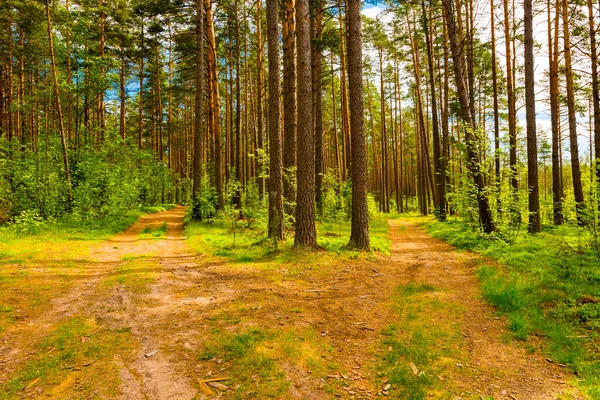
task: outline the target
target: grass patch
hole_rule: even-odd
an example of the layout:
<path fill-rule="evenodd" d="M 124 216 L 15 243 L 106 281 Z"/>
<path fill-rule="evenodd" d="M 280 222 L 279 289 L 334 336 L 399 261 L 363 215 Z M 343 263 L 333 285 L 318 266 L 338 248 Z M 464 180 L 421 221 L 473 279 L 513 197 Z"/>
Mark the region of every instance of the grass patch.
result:
<path fill-rule="evenodd" d="M 391 385 L 389 392 L 390 398 L 398 398 L 415 400 L 439 396 L 447 387 L 448 375 L 464 374 L 456 365 L 461 356 L 460 345 L 462 341 L 457 326 L 452 325 L 448 316 L 459 312 L 451 303 L 438 299 L 445 294 L 430 285 L 419 283 L 411 283 L 397 288 L 392 299 L 392 306 L 397 316 L 397 321 L 383 330 L 377 353 L 376 370 L 383 387 L 385 381 Z"/>
<path fill-rule="evenodd" d="M 567 365 L 580 377 L 579 388 L 593 398 L 600 398 L 600 314 L 600 266 L 588 232 L 581 228 L 573 226 L 546 227 L 541 234 L 531 235 L 523 233 L 513 238 L 510 243 L 497 235 L 483 235 L 465 226 L 459 220 L 445 223 L 432 223 L 428 228 L 431 234 L 447 241 L 460 249 L 472 250 L 499 262 L 494 265 L 480 265 L 476 272 L 481 284 L 483 297 L 508 317 L 508 326 L 514 338 L 527 342 L 529 337 L 534 334 L 546 338 L 540 350 L 556 361 Z"/>
<path fill-rule="evenodd" d="M 209 363 L 214 363 L 222 369 L 224 364 L 227 368 L 227 374 L 235 378 L 229 383 L 232 391 L 231 398 L 237 399 L 250 398 L 264 399 L 271 398 L 285 398 L 289 388 L 289 381 L 286 376 L 286 366 L 292 364 L 297 368 L 305 369 L 316 376 L 324 376 L 330 369 L 323 359 L 323 353 L 329 352 L 333 349 L 319 341 L 319 337 L 313 329 L 301 331 L 292 330 L 280 331 L 267 330 L 253 327 L 241 330 L 235 333 L 217 329 L 213 331 L 212 338 L 204 343 L 204 347 L 198 354 L 198 360 Z"/>
<path fill-rule="evenodd" d="M 277 244 L 267 237 L 266 222 L 259 220 L 242 220 L 232 221 L 220 216 L 208 222 L 201 222 L 191 221 L 188 215 L 186 219 L 186 235 L 188 244 L 200 253 L 210 255 L 227 258 L 230 262 L 247 264 L 251 263 L 270 268 L 284 264 L 300 264 L 304 266 L 309 265 L 332 256 L 354 259 L 364 256 L 358 252 L 345 250 L 344 246 L 348 243 L 350 232 L 350 223 L 345 221 L 337 224 L 317 222 L 317 241 L 319 246 L 331 254 L 324 257 L 323 253 L 307 253 L 293 248 L 293 232 L 288 232 L 285 240 Z M 386 219 L 382 216 L 371 222 L 371 242 L 373 250 L 380 253 L 389 254 L 390 243 L 388 237 L 388 228 Z M 363 257 L 368 258 L 373 256 L 368 254 Z"/>
<path fill-rule="evenodd" d="M 166 237 L 167 229 L 167 224 L 165 221 L 160 227 L 153 229 L 151 228 L 153 227 L 147 227 L 143 229 L 139 236 L 140 239 L 158 239 Z"/>
<path fill-rule="evenodd" d="M 22 219 L 17 223 L 0 226 L 0 264 L 15 263 L 38 260 L 62 260 L 87 257 L 89 253 L 89 248 L 92 243 L 108 239 L 118 233 L 123 231 L 135 222 L 143 213 L 163 211 L 174 206 L 143 207 L 139 210 L 134 210 L 101 218 L 80 220 L 68 215 L 61 219 L 50 221 L 41 220 L 37 217 Z M 163 227 L 156 231 L 158 235 L 162 235 Z"/>
<path fill-rule="evenodd" d="M 102 328 L 91 336 L 87 336 L 101 327 L 93 320 L 85 320 L 81 318 L 72 318 L 60 324 L 52 334 L 44 338 L 38 346 L 35 353 L 22 368 L 15 373 L 0 389 L 0 399 L 9 399 L 31 396 L 40 388 L 51 398 L 86 398 L 93 395 L 104 398 L 115 398 L 119 393 L 119 369 L 114 363 L 114 354 L 133 349 L 131 335 L 127 330 L 111 331 Z"/>

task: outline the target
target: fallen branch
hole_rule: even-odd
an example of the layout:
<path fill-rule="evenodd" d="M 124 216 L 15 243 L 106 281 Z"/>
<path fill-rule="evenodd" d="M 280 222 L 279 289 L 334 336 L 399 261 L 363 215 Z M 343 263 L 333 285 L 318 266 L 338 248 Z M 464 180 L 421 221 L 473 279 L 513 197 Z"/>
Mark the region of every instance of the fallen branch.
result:
<path fill-rule="evenodd" d="M 89 338 L 96 333 L 105 327 L 105 324 L 104 324 L 98 328 L 89 334 L 85 336 L 88 338 Z"/>

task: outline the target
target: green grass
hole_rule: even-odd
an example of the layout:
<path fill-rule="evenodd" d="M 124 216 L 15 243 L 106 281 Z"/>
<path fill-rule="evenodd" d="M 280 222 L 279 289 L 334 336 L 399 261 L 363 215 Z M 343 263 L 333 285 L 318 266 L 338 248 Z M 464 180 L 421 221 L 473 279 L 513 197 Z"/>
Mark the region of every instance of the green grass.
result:
<path fill-rule="evenodd" d="M 62 323 L 49 335 L 43 338 L 26 364 L 11 377 L 0 389 L 0 399 L 20 398 L 38 388 L 42 388 L 47 394 L 55 398 L 65 398 L 69 397 L 86 398 L 96 392 L 98 397 L 113 397 L 118 395 L 119 379 L 119 368 L 113 363 L 115 352 L 132 350 L 131 335 L 127 330 L 111 331 L 99 326 L 95 321 L 73 318 Z M 80 384 L 74 386 L 76 378 Z"/>
<path fill-rule="evenodd" d="M 92 218 L 83 220 L 69 215 L 53 221 L 46 221 L 35 218 L 30 218 L 19 223 L 0 226 L 0 242 L 7 243 L 13 243 L 25 239 L 29 239 L 41 241 L 82 240 L 104 240 L 124 230 L 135 222 L 143 214 L 165 211 L 176 206 L 174 205 L 165 205 L 161 206 L 144 206 L 137 210 L 130 210 L 126 212 L 108 215 L 102 218 Z M 0 247 L 0 259 L 3 251 Z"/>
<path fill-rule="evenodd" d="M 300 262 L 305 264 L 323 256 L 322 251 L 311 255 L 293 248 L 293 232 L 288 231 L 284 242 L 276 243 L 269 239 L 266 234 L 266 225 L 265 221 L 249 220 L 232 221 L 220 216 L 208 222 L 201 222 L 191 221 L 188 215 L 186 219 L 186 233 L 188 244 L 200 253 L 210 255 L 227 258 L 230 262 L 246 264 L 250 263 L 261 264 L 266 267 L 284 264 L 294 264 Z M 344 250 L 344 246 L 348 243 L 350 234 L 350 224 L 347 220 L 337 224 L 317 222 L 317 242 L 320 248 L 335 256 L 351 259 L 361 257 L 360 252 Z M 388 237 L 388 227 L 385 219 L 382 215 L 370 223 L 372 251 L 389 254 L 390 243 Z"/>
<path fill-rule="evenodd" d="M 510 244 L 498 235 L 483 235 L 468 228 L 459 221 L 432 224 L 428 227 L 430 234 L 447 241 L 460 249 L 469 249 L 498 261 L 494 264 L 481 259 L 476 272 L 481 284 L 483 297 L 508 317 L 508 326 L 514 338 L 526 342 L 530 347 L 529 338 L 533 334 L 544 338 L 541 350 L 557 362 L 568 365 L 580 379 L 580 388 L 593 398 L 600 399 L 600 265 L 596 254 L 590 244 L 591 238 L 586 230 L 574 226 L 546 227 L 542 233 L 535 235 L 521 234 Z"/>
<path fill-rule="evenodd" d="M 165 221 L 160 227 L 153 229 L 149 227 L 144 228 L 139 236 L 140 239 L 158 239 L 166 237 L 167 229 L 167 225 Z"/>
<path fill-rule="evenodd" d="M 452 325 L 449 316 L 458 314 L 460 306 L 447 301 L 441 301 L 437 298 L 445 294 L 429 284 L 411 283 L 397 288 L 391 300 L 396 316 L 396 321 L 384 329 L 376 354 L 375 370 L 381 382 L 378 386 L 383 387 L 385 381 L 391 385 L 389 393 L 390 398 L 417 400 L 435 397 L 443 397 L 441 393 L 447 393 L 447 384 L 449 376 L 463 374 L 455 364 L 461 361 L 462 354 L 460 350 L 461 340 L 458 326 Z"/>
<path fill-rule="evenodd" d="M 236 332 L 214 328 L 210 339 L 206 340 L 203 348 L 197 355 L 198 361 L 206 363 L 214 363 L 219 369 L 227 368 L 222 374 L 232 377 L 231 382 L 226 382 L 231 388 L 230 398 L 237 399 L 255 398 L 259 399 L 278 398 L 287 398 L 286 394 L 289 388 L 289 381 L 286 376 L 286 365 L 292 364 L 299 368 L 305 369 L 315 376 L 325 377 L 331 366 L 327 365 L 323 359 L 324 353 L 330 352 L 333 348 L 321 342 L 318 334 L 311 328 L 301 331 L 293 330 L 267 330 L 253 327 L 240 330 Z"/>

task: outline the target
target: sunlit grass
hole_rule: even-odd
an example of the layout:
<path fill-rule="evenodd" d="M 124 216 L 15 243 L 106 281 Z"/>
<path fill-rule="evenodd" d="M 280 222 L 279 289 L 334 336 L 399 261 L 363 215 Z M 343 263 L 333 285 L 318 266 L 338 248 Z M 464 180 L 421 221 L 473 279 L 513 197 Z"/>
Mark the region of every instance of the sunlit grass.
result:
<path fill-rule="evenodd" d="M 198 361 L 206 363 L 214 363 L 225 369 L 224 375 L 233 377 L 231 398 L 255 398 L 259 399 L 280 398 L 286 398 L 290 383 L 286 375 L 287 365 L 292 365 L 311 374 L 315 377 L 324 377 L 331 369 L 329 364 L 324 360 L 324 355 L 332 351 L 332 348 L 321 340 L 319 335 L 311 328 L 300 330 L 289 329 L 283 330 L 269 330 L 255 327 L 238 329 L 234 332 L 214 328 L 210 339 L 206 340 L 202 350 L 198 354 Z"/>
<path fill-rule="evenodd" d="M 452 324 L 450 316 L 460 313 L 460 306 L 447 301 L 441 301 L 437 298 L 445 294 L 431 285 L 419 283 L 412 283 L 407 285 L 399 286 L 391 299 L 397 320 L 383 330 L 375 364 L 377 375 L 381 379 L 380 387 L 385 387 L 384 382 L 390 385 L 388 390 L 390 398 L 396 398 L 416 400 L 439 397 L 440 392 L 447 392 L 447 385 L 450 377 L 465 373 L 456 366 L 464 357 L 460 349 L 462 340 L 460 336 L 459 327 Z"/>
<path fill-rule="evenodd" d="M 41 388 L 50 398 L 87 398 L 91 396 L 106 398 L 115 398 L 119 393 L 119 368 L 114 362 L 115 353 L 131 350 L 132 346 L 131 334 L 127 329 L 113 331 L 107 329 L 94 320 L 78 318 L 72 318 L 58 325 L 52 333 L 41 340 L 28 362 L 11 377 L 0 389 L 0 399 L 9 399 L 27 397 Z"/>
<path fill-rule="evenodd" d="M 158 239 L 166 237 L 167 229 L 167 225 L 168 224 L 164 223 L 159 227 L 157 228 L 147 227 L 143 229 L 139 236 L 139 239 Z"/>
<path fill-rule="evenodd" d="M 188 244 L 200 253 L 208 255 L 227 258 L 230 262 L 260 264 L 267 268 L 277 265 L 301 262 L 305 265 L 309 265 L 316 260 L 324 261 L 332 257 L 351 259 L 361 257 L 370 257 L 370 254 L 362 255 L 358 252 L 345 250 L 350 234 L 350 221 L 344 221 L 337 223 L 317 222 L 317 243 L 321 250 L 313 253 L 309 253 L 293 248 L 293 231 L 287 231 L 285 241 L 277 243 L 267 237 L 265 224 L 257 221 L 236 220 L 232 221 L 221 216 L 208 222 L 197 222 L 186 219 L 186 235 Z M 389 254 L 390 243 L 388 236 L 388 227 L 385 216 L 381 215 L 370 223 L 372 251 Z"/>
<path fill-rule="evenodd" d="M 476 274 L 481 281 L 483 297 L 508 317 L 508 326 L 514 338 L 529 343 L 528 338 L 533 334 L 545 338 L 541 350 L 558 362 L 568 365 L 580 378 L 580 387 L 594 398 L 600 398 L 600 308 L 600 266 L 598 262 L 598 255 L 590 244 L 592 237 L 585 229 L 574 226 L 545 227 L 542 233 L 531 236 L 524 232 L 506 239 L 501 235 L 482 235 L 465 226 L 459 220 L 445 223 L 435 223 L 429 226 L 430 233 L 449 242 L 459 248 L 472 250 L 496 260 L 498 265 L 481 261 Z"/>

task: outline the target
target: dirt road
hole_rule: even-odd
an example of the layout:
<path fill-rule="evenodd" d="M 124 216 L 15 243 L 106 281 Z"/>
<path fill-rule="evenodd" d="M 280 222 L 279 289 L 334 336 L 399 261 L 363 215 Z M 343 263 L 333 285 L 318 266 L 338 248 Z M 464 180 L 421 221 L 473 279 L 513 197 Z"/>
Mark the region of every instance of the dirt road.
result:
<path fill-rule="evenodd" d="M 390 220 L 391 255 L 371 260 L 338 259 L 330 255 L 298 257 L 291 263 L 265 269 L 249 263 L 230 264 L 218 258 L 198 255 L 188 247 L 183 236 L 183 206 L 169 211 L 145 216 L 124 233 L 91 249 L 89 256 L 76 271 L 79 282 L 67 293 L 52 300 L 47 312 L 38 318 L 18 323 L 0 335 L 0 385 L 6 384 L 39 349 L 41 338 L 62 320 L 75 316 L 91 319 L 108 332 L 131 332 L 133 347 L 112 353 L 111 367 L 120 382 L 116 395 L 123 399 L 189 399 L 210 397 L 199 386 L 198 379 L 228 377 L 221 387 L 209 389 L 220 398 L 256 399 L 260 398 L 303 399 L 398 397 L 400 384 L 385 374 L 405 364 L 413 368 L 414 380 L 429 398 L 459 398 L 532 399 L 581 398 L 570 384 L 573 377 L 538 353 L 529 354 L 524 347 L 506 338 L 505 323 L 482 301 L 473 272 L 475 256 L 456 252 L 451 246 L 429 236 L 409 220 Z M 39 383 L 20 392 L 19 397 L 42 398 L 108 398 L 100 389 L 79 390 L 68 382 L 99 378 L 74 371 L 60 375 L 60 385 Z M 414 341 L 415 334 L 424 335 L 439 331 L 449 332 L 428 349 L 429 370 L 405 357 L 392 364 L 388 363 L 397 343 Z M 166 225 L 166 235 L 161 238 L 140 240 L 140 234 Z M 418 295 L 398 295 L 416 287 L 428 288 Z M 434 347 L 447 342 L 449 350 L 439 353 Z"/>

